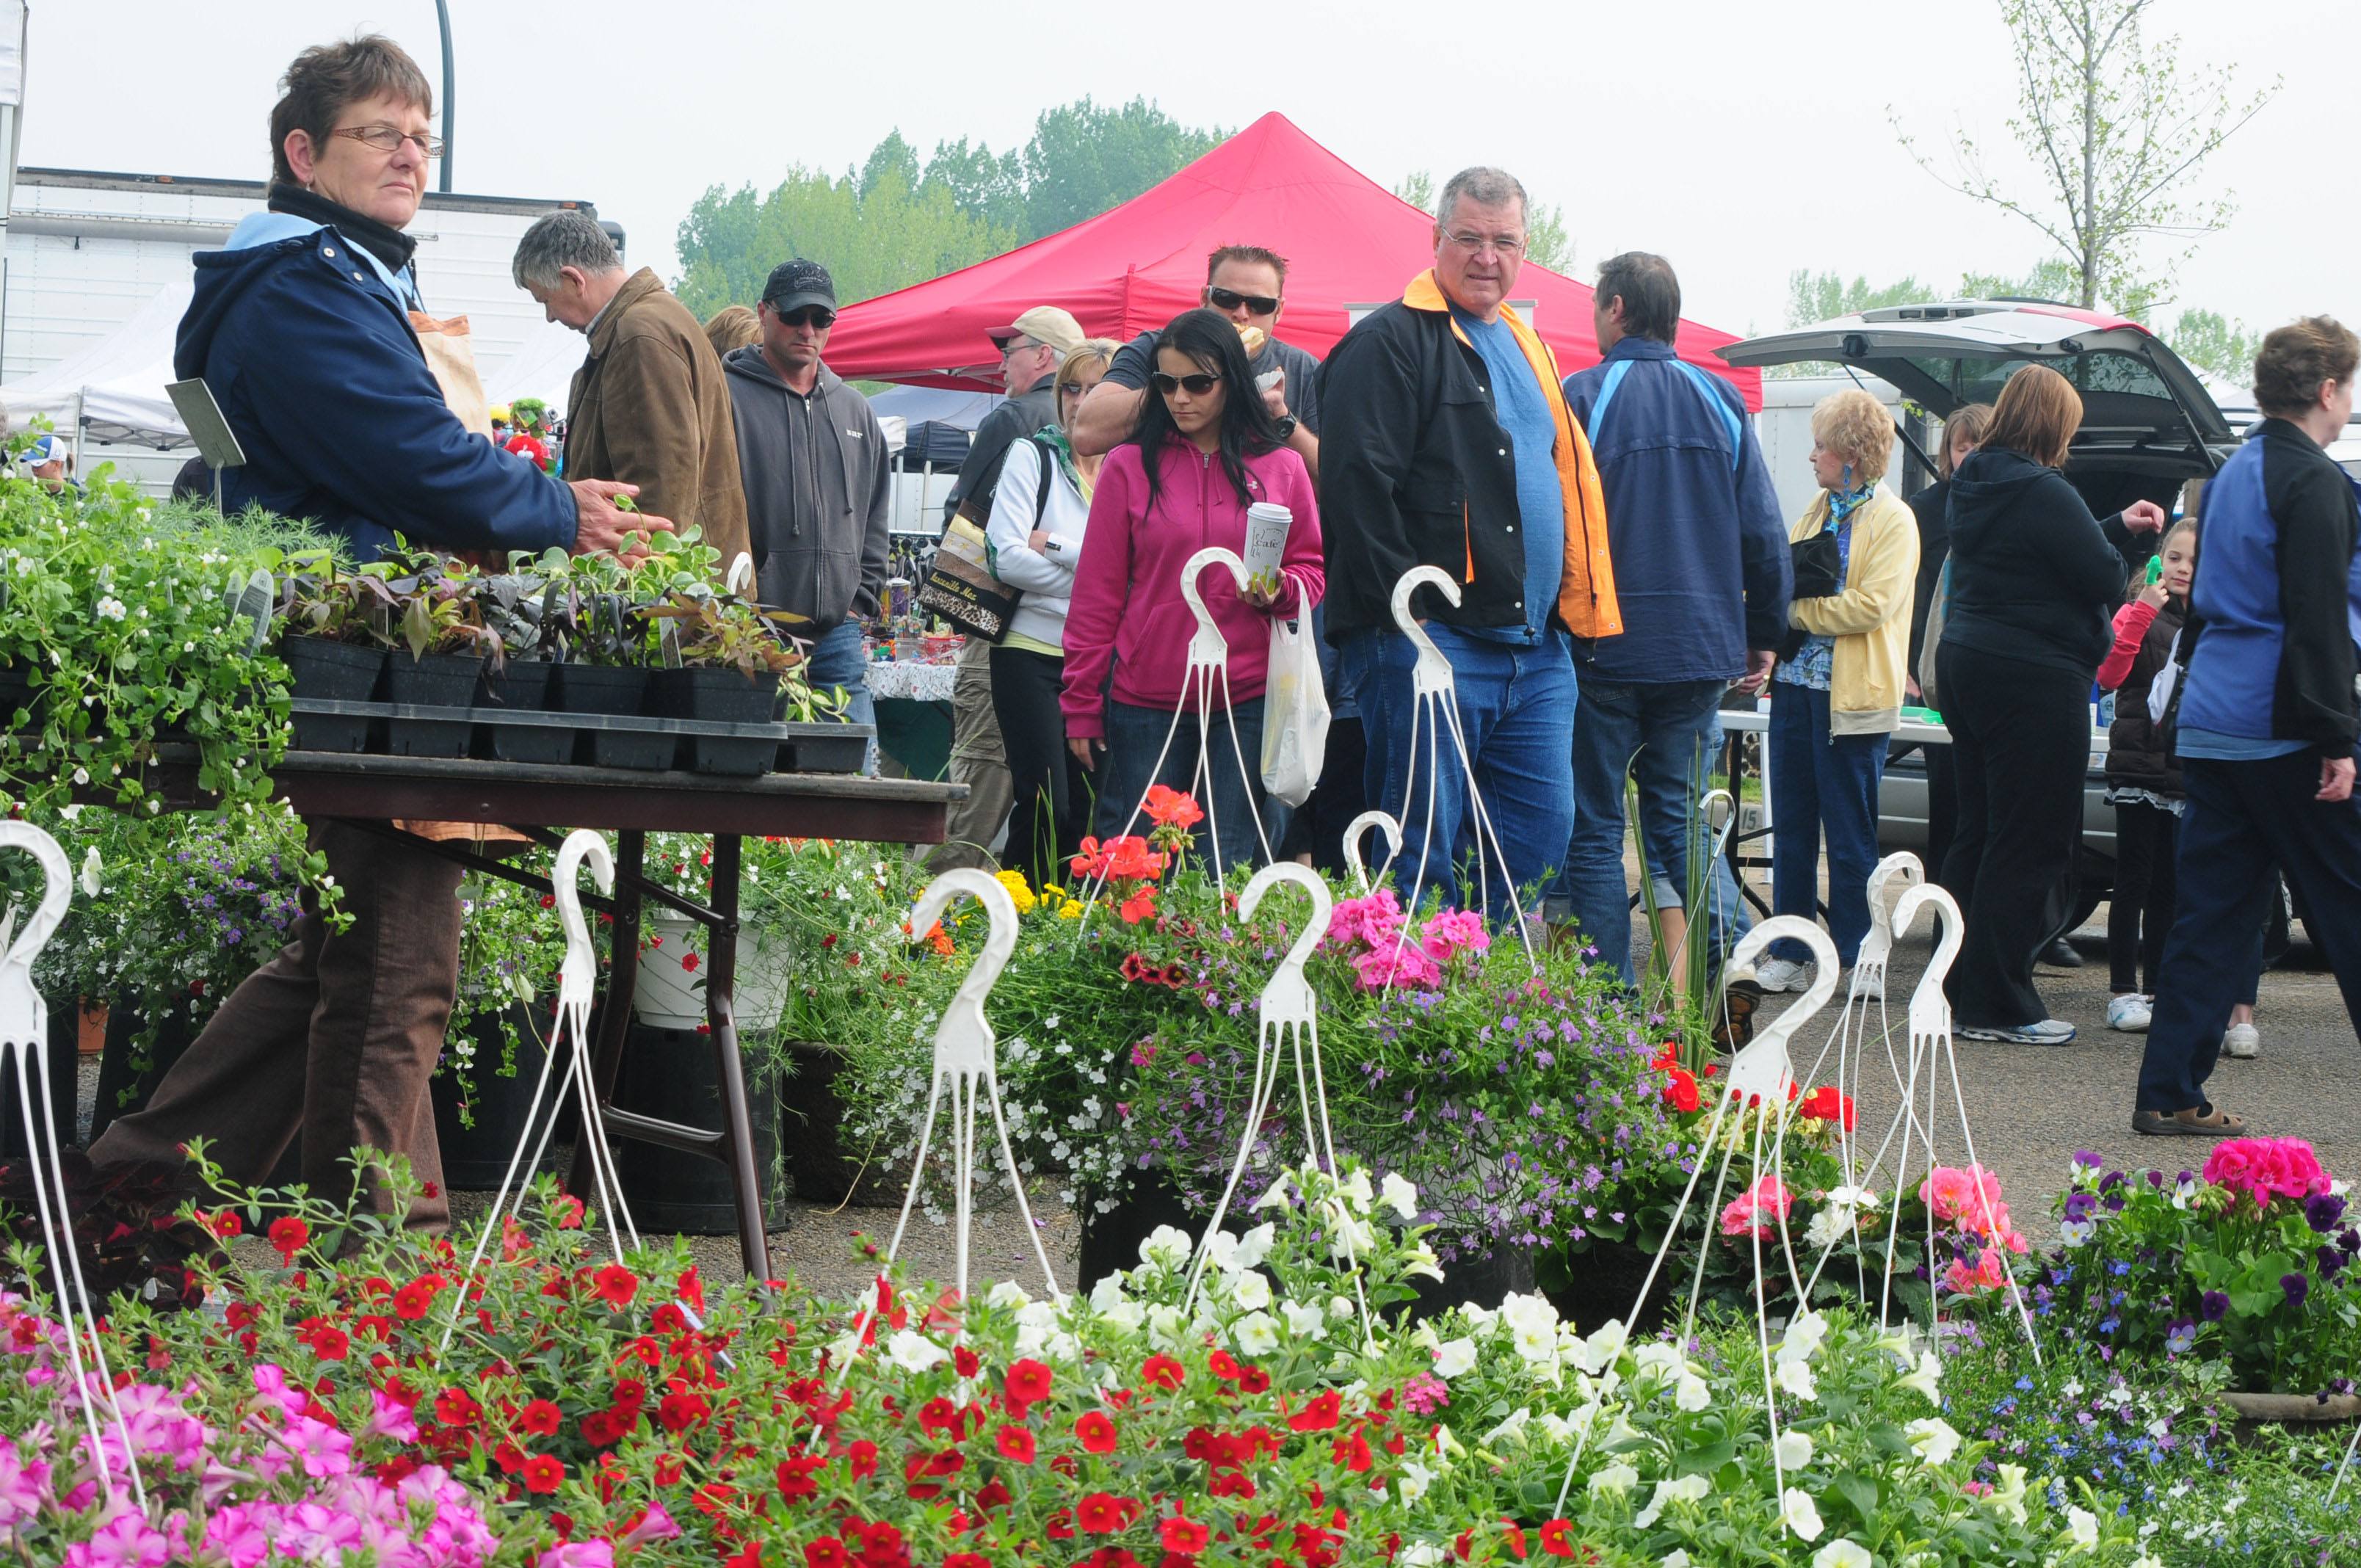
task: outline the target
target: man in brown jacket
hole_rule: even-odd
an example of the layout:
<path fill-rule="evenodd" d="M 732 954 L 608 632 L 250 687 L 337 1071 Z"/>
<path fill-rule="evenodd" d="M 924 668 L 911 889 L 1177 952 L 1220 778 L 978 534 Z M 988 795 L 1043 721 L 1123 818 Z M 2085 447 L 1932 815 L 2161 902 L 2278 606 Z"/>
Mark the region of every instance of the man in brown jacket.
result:
<path fill-rule="evenodd" d="M 721 366 L 700 324 L 647 268 L 627 276 L 610 240 L 593 217 L 572 211 L 553 214 L 532 225 L 521 241 L 512 264 L 515 281 L 544 307 L 547 317 L 588 334 L 589 355 L 570 387 L 566 461 L 567 477 L 609 479 L 636 484 L 642 510 L 702 529 L 704 542 L 721 552 L 723 570 L 749 547 L 749 532 L 729 393 Z"/>

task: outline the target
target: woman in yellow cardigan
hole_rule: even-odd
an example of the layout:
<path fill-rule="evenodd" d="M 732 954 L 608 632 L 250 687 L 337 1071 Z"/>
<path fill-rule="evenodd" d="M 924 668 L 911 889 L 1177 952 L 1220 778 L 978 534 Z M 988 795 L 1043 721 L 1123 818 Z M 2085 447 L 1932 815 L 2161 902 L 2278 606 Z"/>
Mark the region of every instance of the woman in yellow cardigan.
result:
<path fill-rule="evenodd" d="M 1789 617 L 1794 630 L 1773 681 L 1768 764 L 1773 827 L 1774 912 L 1812 917 L 1817 907 L 1820 839 L 1827 836 L 1829 930 L 1842 962 L 1850 968 L 1871 924 L 1865 886 L 1877 857 L 1878 793 L 1888 746 L 1903 699 L 1919 539 L 1911 510 L 1880 486 L 1895 440 L 1891 413 L 1865 390 L 1848 389 L 1824 400 L 1814 410 L 1811 463 L 1823 492 L 1790 531 L 1793 544 L 1827 532 L 1836 538 L 1834 585 L 1798 580 Z M 1801 991 L 1809 981 L 1806 948 L 1783 940 L 1756 975 L 1765 992 Z"/>

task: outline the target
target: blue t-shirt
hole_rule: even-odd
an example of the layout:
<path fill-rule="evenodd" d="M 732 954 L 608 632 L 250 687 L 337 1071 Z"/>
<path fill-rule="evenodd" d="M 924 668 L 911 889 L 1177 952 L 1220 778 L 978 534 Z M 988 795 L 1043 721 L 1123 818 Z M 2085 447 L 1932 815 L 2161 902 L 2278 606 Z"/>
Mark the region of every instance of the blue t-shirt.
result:
<path fill-rule="evenodd" d="M 1463 628 L 1471 636 L 1521 645 L 1539 644 L 1556 602 L 1563 575 L 1565 530 L 1564 493 L 1553 455 L 1557 427 L 1549 401 L 1510 328 L 1502 321 L 1488 323 L 1454 306 L 1451 314 L 1483 359 L 1489 374 L 1497 419 L 1512 444 L 1525 561 L 1525 626 Z"/>
<path fill-rule="evenodd" d="M 2179 757 L 2227 761 L 2259 761 L 2288 755 L 2312 749 L 2303 740 L 2238 736 L 2183 726 L 2176 729 L 2176 751 Z"/>

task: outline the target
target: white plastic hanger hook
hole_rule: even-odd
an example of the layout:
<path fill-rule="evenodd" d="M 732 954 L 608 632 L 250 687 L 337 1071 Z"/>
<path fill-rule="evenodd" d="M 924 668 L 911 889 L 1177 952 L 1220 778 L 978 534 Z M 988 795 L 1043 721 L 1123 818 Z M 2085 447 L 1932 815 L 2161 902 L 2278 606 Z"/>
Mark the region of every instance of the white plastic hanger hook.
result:
<path fill-rule="evenodd" d="M 989 924 L 985 945 L 937 1025 L 934 1044 L 935 1072 L 996 1073 L 996 1037 L 983 1012 L 983 1002 L 1015 949 L 1018 919 L 1008 888 L 978 869 L 960 868 L 937 875 L 916 901 L 908 925 L 914 940 L 924 937 L 956 898 L 972 895 L 983 906 Z"/>
<path fill-rule="evenodd" d="M 1343 851 L 1348 869 L 1360 893 L 1365 895 L 1371 891 L 1373 884 L 1361 853 L 1361 841 L 1371 828 L 1381 829 L 1388 845 L 1385 865 L 1400 853 L 1402 839 L 1400 826 L 1391 815 L 1382 810 L 1368 810 L 1359 815 L 1347 825 L 1343 839 Z"/>
<path fill-rule="evenodd" d="M 1295 937 L 1274 975 L 1274 983 L 1282 975 L 1301 980 L 1308 957 L 1326 932 L 1334 900 L 1323 879 L 1310 869 L 1291 861 L 1282 861 L 1264 867 L 1254 875 L 1241 894 L 1238 906 L 1241 918 L 1251 918 L 1265 895 L 1283 883 L 1301 889 L 1311 900 L 1311 916 Z M 1390 819 L 1375 813 L 1365 816 L 1378 816 L 1390 826 Z"/>
<path fill-rule="evenodd" d="M 1775 939 L 1799 940 L 1810 948 L 1817 972 L 1803 997 L 1757 1030 L 1753 1039 L 1732 1058 L 1728 1081 L 1730 1093 L 1743 1098 L 1758 1097 L 1766 1104 L 1784 1105 L 1788 1090 L 1795 1081 L 1788 1040 L 1833 994 L 1840 964 L 1832 940 L 1817 923 L 1794 916 L 1776 916 L 1755 926 L 1735 947 L 1726 966 L 1730 973 L 1750 968 Z"/>
<path fill-rule="evenodd" d="M 1399 579 L 1390 597 L 1391 614 L 1397 626 L 1418 650 L 1412 674 L 1413 693 L 1423 696 L 1455 693 L 1452 667 L 1412 612 L 1411 602 L 1415 590 L 1422 586 L 1433 587 L 1455 609 L 1462 603 L 1461 588 L 1440 568 L 1427 564 L 1412 568 Z"/>
<path fill-rule="evenodd" d="M 1180 590 L 1197 623 L 1189 646 L 1190 668 L 1226 668 L 1227 642 L 1205 605 L 1199 584 L 1200 575 L 1206 566 L 1220 564 L 1227 569 L 1241 592 L 1246 589 L 1250 579 L 1241 558 L 1232 551 L 1216 546 L 1197 550 L 1185 562 L 1180 573 Z"/>
<path fill-rule="evenodd" d="M 750 553 L 741 551 L 735 557 L 729 567 L 725 579 L 725 588 L 729 593 L 743 598 L 754 585 L 756 576 L 753 559 Z"/>

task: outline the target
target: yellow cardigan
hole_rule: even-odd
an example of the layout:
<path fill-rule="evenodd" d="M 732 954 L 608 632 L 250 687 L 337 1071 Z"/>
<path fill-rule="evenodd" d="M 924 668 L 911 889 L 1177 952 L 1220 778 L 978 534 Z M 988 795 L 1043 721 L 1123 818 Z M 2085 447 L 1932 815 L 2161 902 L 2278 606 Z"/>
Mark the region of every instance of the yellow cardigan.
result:
<path fill-rule="evenodd" d="M 1905 503 L 1880 488 L 1852 513 L 1845 590 L 1835 596 L 1793 601 L 1790 622 L 1806 631 L 1832 637 L 1830 732 L 1839 735 L 1892 733 L 1902 707 L 1919 543 L 1914 514 Z M 1828 516 L 1828 495 L 1825 490 L 1790 530 L 1791 543 L 1823 532 Z"/>

